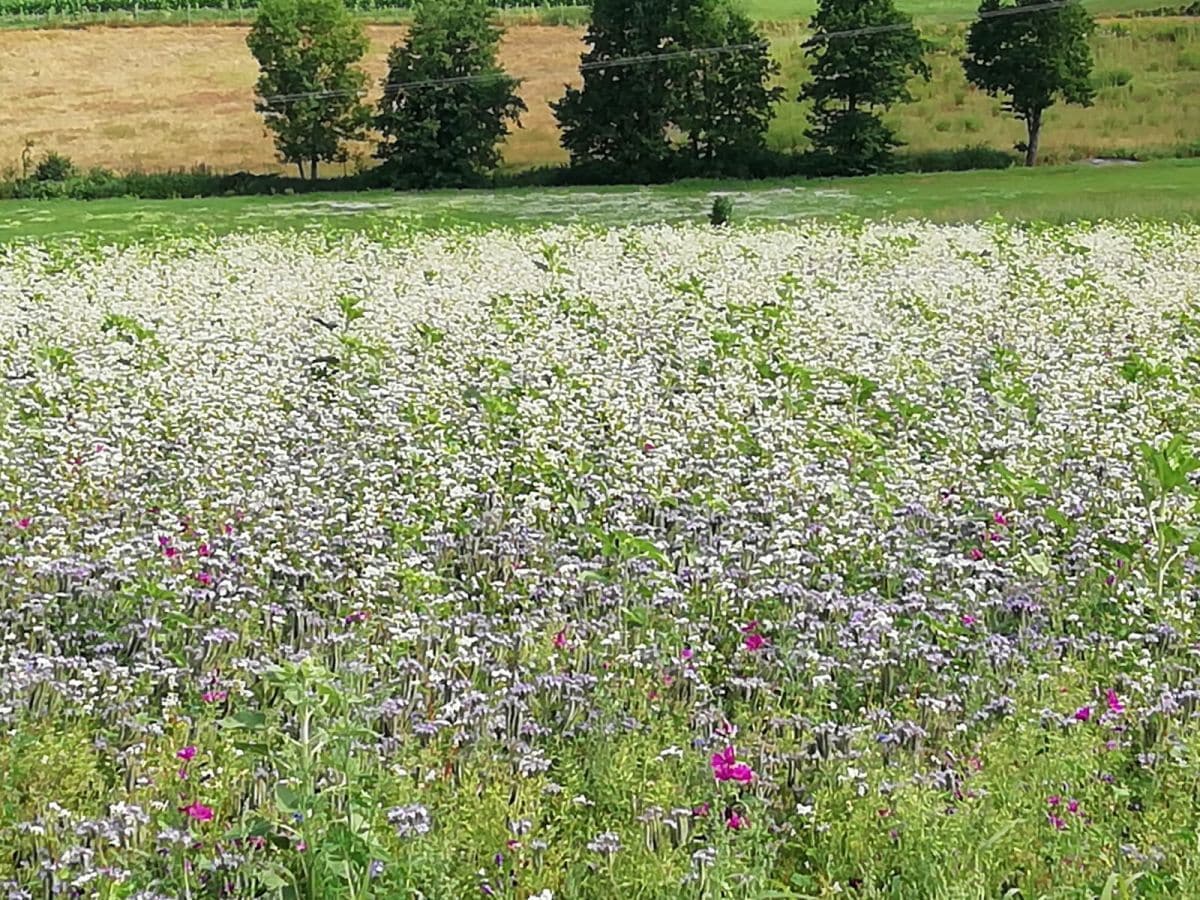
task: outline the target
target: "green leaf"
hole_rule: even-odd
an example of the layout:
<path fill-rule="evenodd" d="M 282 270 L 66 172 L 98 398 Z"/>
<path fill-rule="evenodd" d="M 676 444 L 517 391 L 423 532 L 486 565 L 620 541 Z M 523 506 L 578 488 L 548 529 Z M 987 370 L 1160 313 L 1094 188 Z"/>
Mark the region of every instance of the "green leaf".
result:
<path fill-rule="evenodd" d="M 266 715 L 259 711 L 246 709 L 238 712 L 222 720 L 220 724 L 225 728 L 234 729 L 245 729 L 256 730 L 264 728 L 267 723 Z"/>

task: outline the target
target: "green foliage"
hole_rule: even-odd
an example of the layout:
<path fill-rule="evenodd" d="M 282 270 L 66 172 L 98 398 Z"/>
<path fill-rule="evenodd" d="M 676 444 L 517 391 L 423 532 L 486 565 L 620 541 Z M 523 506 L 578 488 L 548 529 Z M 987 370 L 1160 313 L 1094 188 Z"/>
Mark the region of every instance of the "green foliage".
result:
<path fill-rule="evenodd" d="M 733 202 L 728 196 L 719 196 L 714 199 L 709 218 L 710 225 L 719 226 L 726 224 L 731 221 L 733 212 Z"/>
<path fill-rule="evenodd" d="M 1095 27 L 1094 19 L 1078 0 L 1072 0 L 1059 7 L 1047 9 L 1039 0 L 1016 0 L 1016 6 L 1001 5 L 1001 0 L 984 0 L 979 9 L 979 17 L 969 29 L 963 67 L 969 81 L 992 96 L 1005 96 L 1005 109 L 1027 124 L 1027 141 L 1015 148 L 1024 152 L 1026 165 L 1035 165 L 1044 111 L 1058 100 L 1085 106 L 1091 105 L 1096 89 L 1091 80 L 1093 61 L 1088 39 Z M 1022 7 L 1036 7 L 1028 13 L 1011 14 Z"/>
<path fill-rule="evenodd" d="M 765 150 L 765 135 L 783 90 L 768 85 L 781 69 L 768 53 L 768 45 L 748 18 L 725 0 L 689 0 L 681 5 L 672 28 L 675 44 L 681 48 L 733 46 L 739 50 L 686 57 L 671 65 L 672 122 L 685 137 L 684 152 L 693 159 L 724 162 Z"/>
<path fill-rule="evenodd" d="M 779 69 L 768 53 L 768 46 L 749 19 L 724 0 L 596 0 L 585 41 L 591 48 L 581 57 L 582 88 L 568 88 L 561 101 L 551 104 L 562 130 L 561 142 L 575 164 L 602 162 L 626 167 L 634 179 L 665 169 L 674 156 L 703 161 L 711 175 L 745 154 L 765 150 L 765 134 L 781 91 L 768 85 Z M 608 63 L 616 58 L 669 55 L 665 63 Z M 727 47 L 738 50 L 691 54 L 696 48 Z M 674 143 L 673 134 L 679 134 L 681 147 Z"/>
<path fill-rule="evenodd" d="M 519 115 L 527 108 L 516 92 L 518 81 L 505 73 L 496 60 L 501 31 L 491 23 L 491 12 L 485 0 L 429 0 L 418 5 L 414 24 L 403 44 L 392 47 L 376 124 L 383 136 L 375 155 L 384 161 L 390 180 L 396 184 L 427 186 L 437 184 L 461 185 L 496 167 L 499 160 L 498 144 L 509 132 L 508 123 L 519 123 Z M 464 79 L 447 83 L 429 83 L 445 79 Z"/>
<path fill-rule="evenodd" d="M 45 182 L 59 182 L 64 181 L 76 174 L 76 169 L 70 158 L 64 155 L 51 151 L 44 155 L 39 161 L 34 170 L 33 177 L 36 181 Z"/>
<path fill-rule="evenodd" d="M 587 160 L 612 162 L 637 168 L 655 164 L 670 153 L 667 132 L 670 104 L 667 67 L 658 65 L 606 65 L 608 60 L 656 54 L 668 41 L 669 0 L 593 0 L 591 21 L 583 41 L 590 47 L 581 57 L 582 88 L 569 87 L 561 99 L 551 105 L 562 131 L 560 141 L 574 162 Z"/>
<path fill-rule="evenodd" d="M 319 162 L 338 162 L 346 160 L 346 142 L 363 139 L 370 112 L 360 101 L 367 77 L 357 66 L 369 46 L 361 24 L 351 17 L 342 0 L 264 0 L 246 42 L 260 67 L 261 73 L 256 85 L 257 108 L 274 137 L 280 160 L 297 165 L 302 178 L 306 161 L 309 165 L 309 178 L 316 179 Z"/>
<path fill-rule="evenodd" d="M 892 167 L 892 150 L 901 144 L 892 128 L 882 122 L 881 114 L 894 104 L 913 100 L 907 84 L 916 75 L 928 80 L 931 72 L 924 58 L 926 47 L 911 24 L 911 17 L 897 9 L 891 0 L 823 0 L 811 24 L 813 35 L 804 43 L 811 62 L 812 81 L 801 90 L 800 100 L 812 102 L 812 118 L 808 136 L 818 157 L 824 159 L 832 174 L 866 174 L 886 170 Z M 890 28 L 895 30 L 865 31 L 846 38 L 842 32 Z"/>

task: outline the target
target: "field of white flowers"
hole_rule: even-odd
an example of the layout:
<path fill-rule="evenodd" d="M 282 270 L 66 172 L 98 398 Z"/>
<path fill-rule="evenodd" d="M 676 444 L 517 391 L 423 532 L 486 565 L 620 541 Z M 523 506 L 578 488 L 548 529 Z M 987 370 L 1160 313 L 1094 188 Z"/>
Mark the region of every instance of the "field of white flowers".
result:
<path fill-rule="evenodd" d="M 1199 672 L 1200 228 L 1183 226 L 937 227 L 912 224 L 748 229 L 652 228 L 439 234 L 395 238 L 258 235 L 102 250 L 26 247 L 4 250 L 0 271 L 0 883 L 8 898 L 647 898 L 1200 896 L 1200 676 Z"/>

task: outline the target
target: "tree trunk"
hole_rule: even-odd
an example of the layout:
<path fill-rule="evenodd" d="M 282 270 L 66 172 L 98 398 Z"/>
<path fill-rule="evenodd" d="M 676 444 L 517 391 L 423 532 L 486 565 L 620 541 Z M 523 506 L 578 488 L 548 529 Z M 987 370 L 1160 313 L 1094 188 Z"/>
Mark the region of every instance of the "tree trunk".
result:
<path fill-rule="evenodd" d="M 1027 123 L 1028 138 L 1026 146 L 1025 165 L 1030 168 L 1036 164 L 1040 136 L 1041 124 L 1041 110 L 1029 116 Z"/>
<path fill-rule="evenodd" d="M 296 162 L 298 169 L 300 180 L 305 180 L 305 171 L 303 161 L 302 159 L 297 159 Z"/>
<path fill-rule="evenodd" d="M 311 180 L 315 182 L 317 180 L 318 170 L 318 159 L 314 157 L 311 161 Z"/>

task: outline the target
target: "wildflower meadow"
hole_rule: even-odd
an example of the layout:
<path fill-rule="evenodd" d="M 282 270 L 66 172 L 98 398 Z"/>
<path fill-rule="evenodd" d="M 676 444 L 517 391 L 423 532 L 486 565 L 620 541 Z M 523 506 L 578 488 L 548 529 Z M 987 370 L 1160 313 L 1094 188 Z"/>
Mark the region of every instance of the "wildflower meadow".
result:
<path fill-rule="evenodd" d="M 720 228 L 689 226 L 275 234 L 151 240 L 111 248 L 32 243 L 0 250 L 0 893 L 5 898 L 511 898 L 515 899 L 1200 897 L 1200 624 L 1200 226 L 1140 224 L 1022 227 L 995 222 L 969 226 L 827 224 Z"/>

